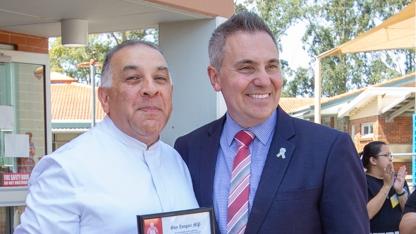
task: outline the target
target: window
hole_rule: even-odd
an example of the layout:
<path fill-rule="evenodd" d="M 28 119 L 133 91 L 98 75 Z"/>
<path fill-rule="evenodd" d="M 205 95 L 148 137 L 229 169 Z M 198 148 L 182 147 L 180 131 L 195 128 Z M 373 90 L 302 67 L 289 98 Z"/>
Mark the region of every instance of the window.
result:
<path fill-rule="evenodd" d="M 373 131 L 373 123 L 363 123 L 361 126 L 361 137 L 372 137 L 374 132 Z"/>

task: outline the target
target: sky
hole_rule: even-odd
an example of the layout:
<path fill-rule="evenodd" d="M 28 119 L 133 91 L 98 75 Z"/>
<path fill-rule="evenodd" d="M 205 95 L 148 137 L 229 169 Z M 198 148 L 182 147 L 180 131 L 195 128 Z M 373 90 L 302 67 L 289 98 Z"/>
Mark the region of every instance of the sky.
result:
<path fill-rule="evenodd" d="M 306 22 L 300 22 L 290 27 L 287 31 L 286 35 L 281 37 L 281 44 L 282 50 L 280 56 L 280 58 L 288 61 L 290 68 L 295 70 L 300 67 L 308 68 L 310 59 L 306 51 L 302 47 L 302 41 L 301 39 L 306 29 Z M 256 7 L 254 1 L 251 3 L 245 3 L 246 8 L 250 10 Z M 246 0 L 233 0 L 237 3 L 244 3 Z"/>
<path fill-rule="evenodd" d="M 282 37 L 281 38 L 281 43 L 282 49 L 280 58 L 288 61 L 291 68 L 295 70 L 296 68 L 300 67 L 309 68 L 309 62 L 311 59 L 307 53 L 307 51 L 302 48 L 302 37 L 306 29 L 306 25 L 304 22 L 300 22 L 292 26 L 286 31 L 287 35 Z"/>

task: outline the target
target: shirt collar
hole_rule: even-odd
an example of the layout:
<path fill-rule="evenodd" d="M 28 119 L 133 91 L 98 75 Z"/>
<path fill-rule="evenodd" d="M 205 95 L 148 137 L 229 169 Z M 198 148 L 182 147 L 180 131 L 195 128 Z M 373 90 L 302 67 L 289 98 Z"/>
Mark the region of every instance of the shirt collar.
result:
<path fill-rule="evenodd" d="M 266 145 L 269 139 L 272 135 L 274 131 L 276 124 L 277 110 L 275 110 L 270 117 L 269 117 L 262 123 L 253 127 L 248 128 L 244 128 L 242 127 L 234 120 L 232 118 L 227 112 L 223 131 L 226 135 L 226 141 L 228 146 L 230 146 L 233 142 L 235 136 L 238 131 L 243 130 L 247 130 L 255 134 L 256 138 L 264 145 Z"/>
<path fill-rule="evenodd" d="M 125 145 L 129 147 L 131 147 L 146 151 L 146 150 L 153 151 L 151 150 L 156 150 L 160 144 L 160 139 L 148 148 L 146 144 L 126 134 L 117 127 L 114 123 L 109 116 L 105 116 L 102 122 L 98 124 L 102 124 L 106 127 L 104 128 L 107 129 L 111 132 L 108 134 L 114 134 L 115 136 L 114 138 L 116 139 Z"/>

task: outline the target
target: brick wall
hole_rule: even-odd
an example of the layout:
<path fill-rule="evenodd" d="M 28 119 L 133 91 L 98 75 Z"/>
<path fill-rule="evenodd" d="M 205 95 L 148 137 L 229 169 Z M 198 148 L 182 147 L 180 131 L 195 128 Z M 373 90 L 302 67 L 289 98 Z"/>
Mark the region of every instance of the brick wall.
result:
<path fill-rule="evenodd" d="M 47 54 L 48 52 L 48 38 L 35 36 L 24 34 L 16 33 L 5 31 L 0 30 L 0 43 L 3 44 L 7 44 L 14 45 L 16 49 L 16 50 L 21 51 L 29 52 L 42 53 Z"/>
<path fill-rule="evenodd" d="M 373 116 L 359 119 L 351 120 L 350 125 L 355 127 L 355 133 L 353 137 L 353 140 L 358 152 L 361 152 L 364 146 L 369 142 L 378 140 L 386 142 L 388 144 L 411 144 L 412 136 L 411 138 L 412 130 L 412 121 L 411 116 L 401 116 L 394 118 L 394 120 L 390 122 L 386 122 L 384 117 Z M 361 124 L 372 122 L 374 123 L 373 127 L 374 133 L 373 137 L 369 138 L 361 138 Z M 411 162 L 407 162 L 395 161 L 394 164 L 395 171 L 397 172 L 400 166 L 405 165 L 407 169 L 408 175 L 412 173 L 412 166 Z M 350 134 L 352 128 L 350 126 Z"/>
<path fill-rule="evenodd" d="M 411 144 L 412 136 L 411 138 L 412 130 L 412 123 L 411 116 L 399 116 L 394 118 L 392 122 L 386 122 L 384 117 L 379 117 L 379 128 L 380 136 L 379 140 L 385 141 L 389 144 Z M 407 169 L 408 175 L 412 173 L 412 166 L 411 162 L 395 162 L 394 165 L 396 173 L 401 165 L 405 165 Z"/>
<path fill-rule="evenodd" d="M 377 140 L 384 141 L 388 144 L 411 144 L 412 136 L 412 121 L 411 116 L 401 116 L 394 118 L 394 120 L 390 122 L 386 122 L 384 117 L 371 116 L 373 117 L 368 117 L 359 119 L 351 120 L 350 124 L 351 126 L 349 132 L 351 133 L 353 125 L 355 128 L 355 134 L 352 138 L 359 152 L 360 152 L 366 143 Z M 375 124 L 373 126 L 374 136 L 370 138 L 362 138 L 361 133 L 361 124 L 372 122 Z"/>
<path fill-rule="evenodd" d="M 364 146 L 368 143 L 377 139 L 378 130 L 378 120 L 377 116 L 371 116 L 373 117 L 369 117 L 352 120 L 350 122 L 350 127 L 349 131 L 351 134 L 352 128 L 353 125 L 355 129 L 355 133 L 352 137 L 353 141 L 356 147 L 358 152 L 361 152 Z M 370 122 L 374 123 L 373 128 L 374 133 L 374 137 L 368 138 L 363 138 L 361 135 L 361 125 L 364 123 L 372 123 Z"/>
<path fill-rule="evenodd" d="M 400 116 L 395 118 L 390 122 L 386 122 L 384 117 L 379 117 L 379 130 L 380 140 L 385 141 L 389 144 L 411 144 L 412 136 L 412 121 L 411 116 Z"/>
<path fill-rule="evenodd" d="M 406 167 L 407 171 L 407 175 L 410 175 L 412 170 L 412 163 L 410 162 L 395 162 L 393 165 L 393 166 L 396 173 L 403 164 Z"/>

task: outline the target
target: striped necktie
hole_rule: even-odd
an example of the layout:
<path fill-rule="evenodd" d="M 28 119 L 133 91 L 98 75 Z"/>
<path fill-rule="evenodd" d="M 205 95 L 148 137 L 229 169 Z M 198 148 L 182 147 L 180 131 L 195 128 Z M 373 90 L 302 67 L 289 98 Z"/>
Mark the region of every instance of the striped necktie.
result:
<path fill-rule="evenodd" d="M 227 228 L 227 234 L 235 234 L 244 233 L 248 219 L 248 205 L 250 188 L 249 184 L 250 178 L 250 170 L 251 156 L 249 146 L 255 137 L 253 133 L 243 130 L 241 130 L 236 134 L 235 139 L 239 146 L 236 155 L 234 159 L 228 201 Z"/>

